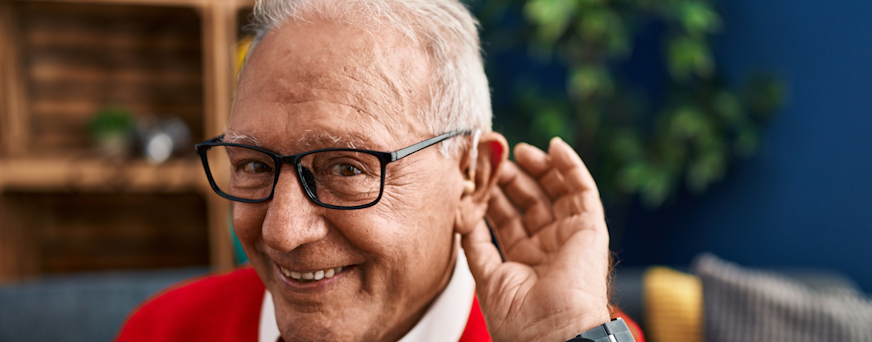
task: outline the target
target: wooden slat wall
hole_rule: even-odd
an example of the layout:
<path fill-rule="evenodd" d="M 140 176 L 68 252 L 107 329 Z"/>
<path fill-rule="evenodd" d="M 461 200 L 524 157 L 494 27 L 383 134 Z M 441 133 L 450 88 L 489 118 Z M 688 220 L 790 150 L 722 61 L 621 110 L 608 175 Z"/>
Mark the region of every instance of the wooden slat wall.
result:
<path fill-rule="evenodd" d="M 229 118 L 233 79 L 232 60 L 233 52 L 232 48 L 237 30 L 236 17 L 237 6 L 231 1 L 213 1 L 211 5 L 202 9 L 203 44 L 204 52 L 207 57 L 204 62 L 205 76 L 204 93 L 206 118 L 204 122 L 205 130 L 210 137 L 223 133 Z M 230 215 L 228 202 L 213 193 L 208 196 L 211 254 L 211 263 L 215 271 L 231 268 L 233 264 L 232 243 L 228 231 L 227 222 Z"/>
<path fill-rule="evenodd" d="M 11 11 L 11 4 L 0 2 L 0 50 L 4 51 L 0 55 L 0 159 L 8 153 L 10 141 L 9 117 L 9 102 L 11 83 L 15 76 L 10 74 L 13 68 L 10 64 L 13 55 L 17 50 L 11 40 L 12 34 L 11 30 L 14 26 L 14 17 Z"/>
<path fill-rule="evenodd" d="M 0 134 L 0 155 L 14 155 L 20 153 L 29 142 L 28 134 L 30 131 L 26 117 L 26 103 L 25 84 L 23 80 L 20 47 L 21 36 L 18 27 L 17 11 L 12 2 L 0 2 L 0 85 L 0 114 Z"/>
<path fill-rule="evenodd" d="M 189 125 L 195 142 L 203 139 L 203 66 L 200 18 L 193 9 L 167 7 L 38 3 L 17 3 L 16 15 L 19 23 L 29 102 L 31 150 L 58 153 L 88 149 L 87 120 L 104 106 L 118 106 L 129 109 L 136 114 L 177 115 Z"/>
<path fill-rule="evenodd" d="M 0 226 L 0 282 L 12 281 L 29 278 L 38 275 L 40 270 L 40 260 L 41 254 L 38 247 L 38 233 L 32 228 L 37 215 L 37 208 L 28 205 L 7 196 L 0 196 L 0 218 L 3 222 Z"/>
<path fill-rule="evenodd" d="M 26 223 L 27 227 L 3 227 L 8 231 L 31 231 L 31 241 L 36 236 L 35 246 L 39 256 L 30 261 L 37 265 L 21 264 L 29 269 L 36 268 L 39 273 L 58 273 L 115 269 L 135 269 L 192 266 L 205 266 L 209 264 L 208 233 L 206 222 L 206 203 L 202 196 L 194 194 L 40 194 L 11 192 L 3 195 L 3 201 L 30 210 L 16 214 L 18 223 Z M 19 241 L 26 241 L 27 237 L 18 237 Z"/>

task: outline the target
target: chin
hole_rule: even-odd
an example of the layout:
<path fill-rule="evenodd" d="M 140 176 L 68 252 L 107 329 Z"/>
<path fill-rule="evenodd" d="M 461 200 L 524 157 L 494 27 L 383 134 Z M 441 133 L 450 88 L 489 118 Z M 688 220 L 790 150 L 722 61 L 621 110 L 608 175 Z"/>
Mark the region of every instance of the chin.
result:
<path fill-rule="evenodd" d="M 299 308 L 277 307 L 276 317 L 282 338 L 287 342 L 296 341 L 371 341 L 382 340 L 378 331 L 369 331 L 365 327 L 376 328 L 380 325 L 365 321 L 365 317 L 360 314 L 359 310 L 351 309 L 347 312 L 331 310 L 319 310 L 315 312 L 302 312 L 295 310 Z"/>
<path fill-rule="evenodd" d="M 295 341 L 368 341 L 383 340 L 380 330 L 385 329 L 387 324 L 378 318 L 384 309 L 375 303 L 370 302 L 371 297 L 363 288 L 363 267 L 355 266 L 348 268 L 328 279 L 312 282 L 300 283 L 283 275 L 277 267 L 266 272 L 270 277 L 267 287 L 272 294 L 276 310 L 276 319 L 283 338 L 286 342 Z"/>

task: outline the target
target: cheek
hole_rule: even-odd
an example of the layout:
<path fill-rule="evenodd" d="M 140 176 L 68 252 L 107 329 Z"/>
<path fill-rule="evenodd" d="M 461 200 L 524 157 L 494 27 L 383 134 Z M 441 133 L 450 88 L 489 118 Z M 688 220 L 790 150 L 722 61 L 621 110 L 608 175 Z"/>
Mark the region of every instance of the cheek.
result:
<path fill-rule="evenodd" d="M 247 203 L 233 202 L 233 215 L 233 227 L 235 232 L 241 243 L 250 254 L 249 250 L 261 237 L 261 229 L 266 213 L 268 206 L 263 203 Z"/>
<path fill-rule="evenodd" d="M 424 265 L 431 265 L 441 263 L 450 259 L 451 242 L 453 237 L 453 223 L 457 200 L 454 195 L 447 172 L 432 169 L 409 172 L 387 184 L 382 198 L 376 206 L 358 211 L 345 217 L 347 226 L 353 225 L 358 228 L 346 232 L 346 236 L 357 246 L 383 258 L 388 259 L 396 266 L 398 272 L 401 268 L 407 271 L 409 267 L 420 268 Z"/>
<path fill-rule="evenodd" d="M 442 215 L 449 210 L 453 210 L 452 205 L 458 203 L 459 193 L 450 190 L 461 188 L 453 185 L 461 184 L 456 174 L 450 173 L 450 168 L 436 166 L 446 166 L 440 161 L 434 161 L 423 159 L 409 162 L 400 172 L 399 176 L 386 182 L 383 197 L 379 205 L 384 202 L 390 207 L 387 211 L 414 213 L 418 218 L 422 214 Z"/>

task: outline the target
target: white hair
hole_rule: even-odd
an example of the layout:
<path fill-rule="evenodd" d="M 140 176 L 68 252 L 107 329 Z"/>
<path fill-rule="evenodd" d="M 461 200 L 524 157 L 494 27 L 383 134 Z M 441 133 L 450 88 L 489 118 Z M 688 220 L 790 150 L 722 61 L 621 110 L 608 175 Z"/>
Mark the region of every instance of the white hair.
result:
<path fill-rule="evenodd" d="M 478 23 L 466 7 L 457 0 L 257 0 L 253 14 L 255 34 L 249 56 L 266 34 L 287 21 L 304 20 L 306 15 L 316 15 L 325 20 L 358 26 L 366 30 L 385 27 L 402 34 L 425 51 L 429 59 L 433 81 L 429 86 L 430 106 L 419 106 L 418 113 L 433 136 L 452 131 L 472 131 L 480 129 L 486 132 L 491 131 L 492 112 L 488 82 L 484 72 L 478 33 Z M 454 154 L 468 139 L 451 139 L 443 142 L 441 151 L 447 155 Z"/>

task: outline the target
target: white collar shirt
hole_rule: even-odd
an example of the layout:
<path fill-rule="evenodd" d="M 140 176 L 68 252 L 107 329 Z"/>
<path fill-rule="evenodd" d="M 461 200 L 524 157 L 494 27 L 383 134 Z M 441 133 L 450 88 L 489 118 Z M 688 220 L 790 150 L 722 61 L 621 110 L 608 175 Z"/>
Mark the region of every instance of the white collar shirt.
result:
<path fill-rule="evenodd" d="M 438 296 L 419 321 L 399 342 L 433 342 L 458 341 L 466 327 L 475 294 L 475 282 L 462 249 L 458 249 L 458 258 L 451 279 L 443 292 Z M 259 322 L 258 335 L 258 342 L 275 342 L 281 337 L 276 321 L 274 305 L 270 292 L 266 290 L 264 296 Z"/>

